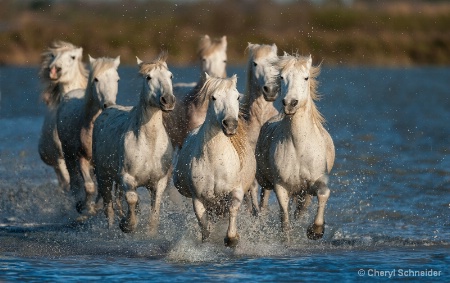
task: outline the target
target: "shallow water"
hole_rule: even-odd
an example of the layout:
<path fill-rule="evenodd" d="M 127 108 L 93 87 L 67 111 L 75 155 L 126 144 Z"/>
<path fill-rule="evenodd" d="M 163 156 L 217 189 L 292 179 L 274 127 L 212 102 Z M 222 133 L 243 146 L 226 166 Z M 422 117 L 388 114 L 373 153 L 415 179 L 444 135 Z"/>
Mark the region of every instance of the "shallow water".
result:
<path fill-rule="evenodd" d="M 336 145 L 336 161 L 330 179 L 331 196 L 326 209 L 326 228 L 323 240 L 313 241 L 306 239 L 306 228 L 312 220 L 315 209 L 315 200 L 306 216 L 293 223 L 294 229 L 293 242 L 288 245 L 282 241 L 279 233 L 278 205 L 272 193 L 269 215 L 255 219 L 243 211 L 238 217 L 241 242 L 236 249 L 224 248 L 223 241 L 226 229 L 226 220 L 215 224 L 210 242 L 201 244 L 199 229 L 190 203 L 169 186 L 162 209 L 160 235 L 151 239 L 146 233 L 146 223 L 149 214 L 148 195 L 144 189 L 138 189 L 141 200 L 140 222 L 135 234 L 123 234 L 118 227 L 108 231 L 104 217 L 101 213 L 80 226 L 73 223 L 76 216 L 72 197 L 58 188 L 53 171 L 41 161 L 37 152 L 37 142 L 45 108 L 39 100 L 40 87 L 36 68 L 0 67 L 0 281 L 30 280 L 35 281 L 127 280 L 188 281 L 228 281 L 249 280 L 254 281 L 359 280 L 388 277 L 449 282 L 450 246 L 450 160 L 449 156 L 450 68 L 389 69 L 357 68 L 324 68 L 319 78 L 322 98 L 317 104 L 327 120 L 327 127 Z M 119 71 L 121 78 L 118 103 L 134 105 L 138 93 L 136 68 L 123 66 Z M 195 81 L 199 70 L 174 69 L 175 81 Z M 245 73 L 241 67 L 229 68 L 228 74 L 238 73 L 240 92 L 245 90 Z"/>

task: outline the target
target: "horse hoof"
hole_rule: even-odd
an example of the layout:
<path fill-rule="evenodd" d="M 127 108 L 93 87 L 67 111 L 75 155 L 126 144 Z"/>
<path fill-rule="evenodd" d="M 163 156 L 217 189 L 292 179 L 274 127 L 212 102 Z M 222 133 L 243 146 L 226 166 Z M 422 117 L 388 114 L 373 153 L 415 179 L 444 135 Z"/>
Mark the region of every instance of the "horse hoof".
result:
<path fill-rule="evenodd" d="M 225 237 L 224 242 L 225 246 L 232 248 L 235 248 L 237 245 L 239 241 L 240 237 L 237 233 L 236 237 L 233 238 Z"/>
<path fill-rule="evenodd" d="M 76 204 L 76 209 L 79 214 L 82 214 L 83 210 L 84 210 L 84 206 L 82 201 L 78 201 Z"/>
<path fill-rule="evenodd" d="M 125 233 L 130 233 L 134 231 L 136 225 L 133 225 L 128 222 L 129 221 L 123 220 L 119 223 L 119 225 L 120 229 Z"/>
<path fill-rule="evenodd" d="M 308 239 L 313 240 L 317 240 L 322 238 L 324 234 L 324 225 L 320 226 L 314 224 L 310 226 L 309 226 L 307 230 L 307 235 Z"/>

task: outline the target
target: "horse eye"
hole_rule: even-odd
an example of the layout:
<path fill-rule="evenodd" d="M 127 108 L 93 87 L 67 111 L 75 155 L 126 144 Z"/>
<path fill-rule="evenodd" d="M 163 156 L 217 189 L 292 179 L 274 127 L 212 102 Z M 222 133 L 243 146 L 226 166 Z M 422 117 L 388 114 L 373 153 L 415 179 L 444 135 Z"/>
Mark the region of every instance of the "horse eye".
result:
<path fill-rule="evenodd" d="M 217 99 L 213 96 L 212 95 L 212 100 L 216 101 L 215 100 Z"/>
<path fill-rule="evenodd" d="M 305 81 L 308 81 L 309 77 L 307 77 L 306 76 Z"/>
<path fill-rule="evenodd" d="M 146 78 L 147 81 L 151 80 L 151 77 L 147 75 Z"/>
<path fill-rule="evenodd" d="M 173 75 L 171 75 L 170 77 L 171 81 L 173 79 Z"/>
<path fill-rule="evenodd" d="M 257 65 L 256 61 L 255 63 L 254 61 L 253 64 L 256 68 Z"/>
<path fill-rule="evenodd" d="M 207 60 L 204 58 L 202 58 L 202 61 L 205 62 Z"/>
<path fill-rule="evenodd" d="M 93 79 L 95 80 L 93 81 L 98 82 L 98 79 L 96 78 Z"/>
<path fill-rule="evenodd" d="M 283 80 L 284 80 L 283 76 L 280 76 L 280 79 Z"/>
<path fill-rule="evenodd" d="M 75 60 L 75 56 L 71 56 L 71 59 L 74 60 Z"/>
<path fill-rule="evenodd" d="M 227 60 L 222 61 L 225 63 L 227 63 Z"/>

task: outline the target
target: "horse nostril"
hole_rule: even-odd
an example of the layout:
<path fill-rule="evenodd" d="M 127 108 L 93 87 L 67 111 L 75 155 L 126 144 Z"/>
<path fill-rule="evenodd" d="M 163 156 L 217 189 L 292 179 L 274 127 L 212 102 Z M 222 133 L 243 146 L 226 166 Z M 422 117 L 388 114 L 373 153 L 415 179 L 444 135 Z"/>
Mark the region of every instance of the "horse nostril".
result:
<path fill-rule="evenodd" d="M 222 122 L 223 126 L 227 128 L 228 126 L 228 124 L 227 120 L 223 120 Z"/>
<path fill-rule="evenodd" d="M 108 106 L 106 103 L 103 105 L 103 109 L 106 109 Z"/>
<path fill-rule="evenodd" d="M 265 86 L 263 86 L 263 91 L 266 93 L 270 92 L 269 91 L 269 87 Z"/>
<path fill-rule="evenodd" d="M 294 100 L 291 102 L 291 106 L 295 107 L 298 103 L 298 100 Z"/>
<path fill-rule="evenodd" d="M 163 95 L 160 99 L 161 103 L 164 105 L 168 104 L 167 103 L 167 101 L 165 97 Z"/>
<path fill-rule="evenodd" d="M 61 71 L 61 67 L 56 67 L 57 72 Z"/>

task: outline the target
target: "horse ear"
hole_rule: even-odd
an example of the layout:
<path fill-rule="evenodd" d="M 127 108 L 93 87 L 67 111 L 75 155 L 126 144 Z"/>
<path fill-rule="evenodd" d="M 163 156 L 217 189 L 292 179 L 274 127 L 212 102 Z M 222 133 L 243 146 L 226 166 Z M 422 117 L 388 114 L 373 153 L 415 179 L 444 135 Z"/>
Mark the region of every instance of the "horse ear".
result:
<path fill-rule="evenodd" d="M 136 55 L 137 63 L 139 66 L 144 62 L 141 60 L 140 60 Z"/>
<path fill-rule="evenodd" d="M 309 57 L 307 60 L 307 68 L 310 69 L 312 65 L 312 58 L 310 54 Z"/>
<path fill-rule="evenodd" d="M 210 77 L 207 72 L 203 73 L 205 74 L 205 78 L 207 79 L 211 78 Z"/>
<path fill-rule="evenodd" d="M 289 56 L 289 55 L 285 50 L 283 53 L 284 58 L 285 57 Z"/>
<path fill-rule="evenodd" d="M 114 65 L 116 69 L 117 69 L 120 64 L 120 55 L 118 56 L 114 59 Z"/>
<path fill-rule="evenodd" d="M 271 46 L 271 49 L 274 54 L 277 54 L 277 47 L 275 43 L 274 42 Z"/>
<path fill-rule="evenodd" d="M 237 86 L 237 76 L 235 73 L 231 78 L 231 79 L 235 86 L 236 84 Z"/>
<path fill-rule="evenodd" d="M 88 54 L 90 64 L 92 65 L 95 61 L 96 59 L 92 57 L 89 55 Z"/>
<path fill-rule="evenodd" d="M 81 47 L 76 49 L 76 54 L 78 58 L 81 58 L 82 56 L 83 48 Z"/>
<path fill-rule="evenodd" d="M 226 36 L 222 36 L 221 41 L 222 45 L 226 46 L 225 47 L 226 49 L 227 45 L 227 37 Z"/>

